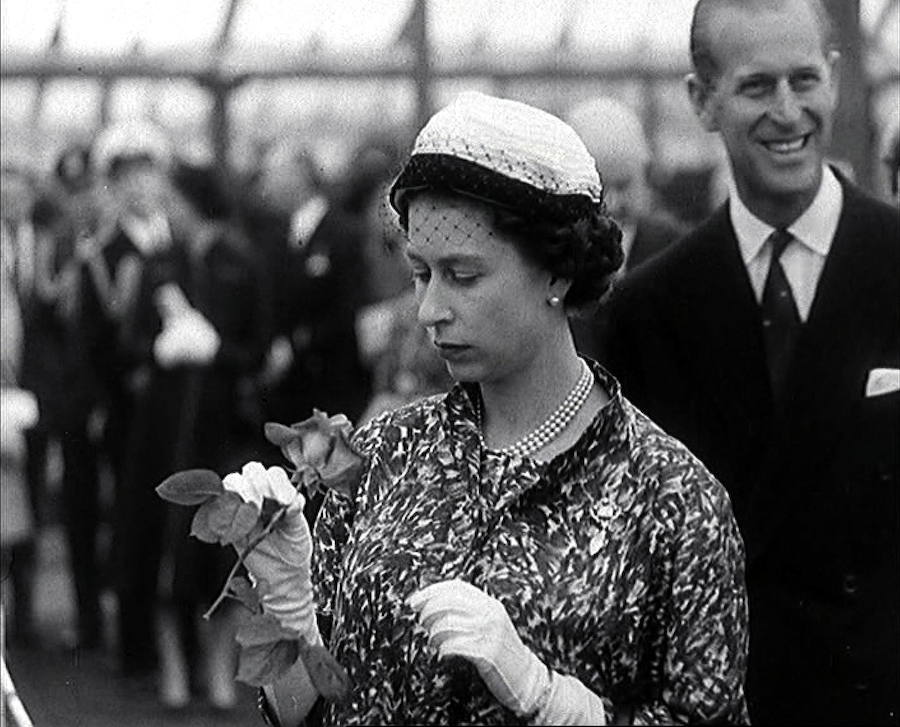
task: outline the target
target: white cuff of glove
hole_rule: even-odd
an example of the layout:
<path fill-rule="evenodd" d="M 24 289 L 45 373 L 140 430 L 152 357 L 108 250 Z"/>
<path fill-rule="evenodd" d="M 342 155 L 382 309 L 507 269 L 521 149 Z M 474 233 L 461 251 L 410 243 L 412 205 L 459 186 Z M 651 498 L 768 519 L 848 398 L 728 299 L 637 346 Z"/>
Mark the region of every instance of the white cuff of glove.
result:
<path fill-rule="evenodd" d="M 607 725 L 607 718 L 602 699 L 589 689 L 578 678 L 551 671 L 549 689 L 532 722 L 537 725 Z"/>

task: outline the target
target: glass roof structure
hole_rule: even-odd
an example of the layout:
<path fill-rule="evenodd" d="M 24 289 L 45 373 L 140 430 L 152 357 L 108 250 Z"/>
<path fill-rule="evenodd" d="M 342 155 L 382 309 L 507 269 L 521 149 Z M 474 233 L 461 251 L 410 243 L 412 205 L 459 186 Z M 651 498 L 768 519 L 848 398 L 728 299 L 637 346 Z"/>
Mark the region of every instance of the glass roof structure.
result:
<path fill-rule="evenodd" d="M 0 115 L 4 141 L 48 149 L 46 140 L 90 135 L 106 120 L 147 114 L 167 127 L 193 155 L 212 155 L 208 129 L 216 100 L 205 82 L 209 73 L 227 81 L 227 108 L 235 158 L 263 137 L 289 133 L 306 134 L 325 149 L 339 150 L 349 139 L 379 127 L 414 129 L 417 109 L 414 51 L 409 41 L 416 0 L 4 0 L 0 6 Z M 687 40 L 693 0 L 426 0 L 431 104 L 438 107 L 462 89 L 477 88 L 527 100 L 557 113 L 594 93 L 619 96 L 642 111 L 661 165 L 675 165 L 721 158 L 716 142 L 700 131 L 688 106 L 681 79 L 688 68 Z M 900 81 L 900 2 L 896 0 L 858 0 L 866 76 L 871 89 L 872 118 L 879 139 L 897 124 Z"/>

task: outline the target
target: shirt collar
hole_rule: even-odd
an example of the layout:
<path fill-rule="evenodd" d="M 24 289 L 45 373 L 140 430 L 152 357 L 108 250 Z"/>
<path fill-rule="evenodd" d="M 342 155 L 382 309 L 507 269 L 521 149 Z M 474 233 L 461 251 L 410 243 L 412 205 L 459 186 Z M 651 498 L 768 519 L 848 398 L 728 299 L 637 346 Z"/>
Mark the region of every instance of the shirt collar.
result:
<path fill-rule="evenodd" d="M 838 224 L 843 202 L 843 190 L 833 171 L 826 165 L 819 189 L 811 205 L 788 228 L 797 240 L 819 255 L 827 256 Z M 730 217 L 738 242 L 743 261 L 747 264 L 758 255 L 774 228 L 758 218 L 745 206 L 735 189 L 731 190 L 729 202 Z"/>

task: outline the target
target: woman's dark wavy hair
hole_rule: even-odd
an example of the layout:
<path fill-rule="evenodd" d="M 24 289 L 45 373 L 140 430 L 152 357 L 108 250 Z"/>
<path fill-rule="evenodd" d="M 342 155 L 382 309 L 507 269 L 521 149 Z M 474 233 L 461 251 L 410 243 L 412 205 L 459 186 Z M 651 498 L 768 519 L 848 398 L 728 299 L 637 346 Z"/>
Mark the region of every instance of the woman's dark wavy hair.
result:
<path fill-rule="evenodd" d="M 500 207 L 491 207 L 497 229 L 512 236 L 524 257 L 555 277 L 573 281 L 565 299 L 566 308 L 575 313 L 587 313 L 599 305 L 611 289 L 616 273 L 623 263 L 622 232 L 616 223 L 606 212 L 604 204 L 594 206 L 588 213 L 568 222 L 544 219 L 527 215 Z"/>
<path fill-rule="evenodd" d="M 596 202 L 581 194 L 556 195 L 457 157 L 436 154 L 413 156 L 392 186 L 390 198 L 403 231 L 408 233 L 408 209 L 410 197 L 427 190 L 473 198 L 487 205 L 493 212 L 493 221 L 498 230 L 508 234 L 517 244 L 524 257 L 555 277 L 573 281 L 565 300 L 566 308 L 574 314 L 591 312 L 609 292 L 616 272 L 623 263 L 622 233 L 615 221 L 607 215 L 604 201 Z"/>

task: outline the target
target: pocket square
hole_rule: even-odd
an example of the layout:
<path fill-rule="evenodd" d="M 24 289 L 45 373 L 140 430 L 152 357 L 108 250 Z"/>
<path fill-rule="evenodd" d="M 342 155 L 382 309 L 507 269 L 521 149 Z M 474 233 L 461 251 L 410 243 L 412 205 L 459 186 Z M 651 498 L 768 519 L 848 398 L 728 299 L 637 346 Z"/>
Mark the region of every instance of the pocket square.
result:
<path fill-rule="evenodd" d="M 894 368 L 876 368 L 869 371 L 868 377 L 866 385 L 865 396 L 868 398 L 882 395 L 900 390 L 900 369 Z"/>

